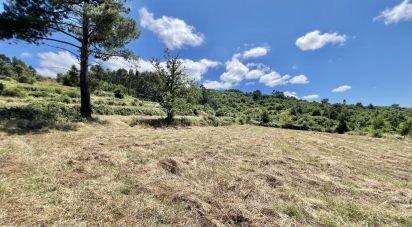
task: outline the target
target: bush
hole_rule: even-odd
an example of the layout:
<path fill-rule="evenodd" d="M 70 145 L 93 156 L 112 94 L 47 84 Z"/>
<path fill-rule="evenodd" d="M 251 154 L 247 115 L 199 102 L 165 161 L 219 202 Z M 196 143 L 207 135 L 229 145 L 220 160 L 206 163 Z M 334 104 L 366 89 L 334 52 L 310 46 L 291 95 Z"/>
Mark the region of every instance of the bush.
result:
<path fill-rule="evenodd" d="M 19 88 L 14 87 L 10 87 L 12 88 L 9 88 L 2 92 L 2 94 L 3 96 L 16 97 L 22 98 L 27 96 L 27 95 L 24 91 Z"/>
<path fill-rule="evenodd" d="M 383 137 L 383 131 L 379 129 L 374 129 L 370 131 L 370 133 L 372 137 L 381 138 Z"/>
<path fill-rule="evenodd" d="M 115 98 L 122 99 L 124 98 L 124 94 L 123 93 L 120 89 L 116 89 L 114 93 Z"/>
<path fill-rule="evenodd" d="M 18 82 L 22 83 L 33 84 L 36 80 L 36 78 L 32 76 L 22 75 L 23 76 L 19 76 L 17 79 Z"/>
<path fill-rule="evenodd" d="M 408 120 L 400 125 L 400 134 L 404 136 L 408 135 L 412 135 L 412 117 L 411 117 L 409 118 L 408 119 Z"/>
<path fill-rule="evenodd" d="M 2 94 L 5 89 L 5 85 L 4 84 L 0 82 L 0 96 Z"/>
<path fill-rule="evenodd" d="M 264 111 L 261 116 L 261 122 L 264 124 L 268 124 L 270 121 L 270 117 L 268 111 Z"/>

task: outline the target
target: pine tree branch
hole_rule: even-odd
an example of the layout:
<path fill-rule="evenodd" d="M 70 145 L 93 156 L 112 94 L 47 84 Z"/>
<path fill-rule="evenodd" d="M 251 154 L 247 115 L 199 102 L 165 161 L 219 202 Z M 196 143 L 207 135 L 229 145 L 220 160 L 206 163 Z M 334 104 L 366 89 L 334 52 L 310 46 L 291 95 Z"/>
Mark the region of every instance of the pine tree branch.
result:
<path fill-rule="evenodd" d="M 81 47 L 72 43 L 64 41 L 51 38 L 41 37 L 34 37 L 34 38 L 42 40 L 52 41 L 68 45 L 72 46 L 76 48 L 80 49 Z"/>
<path fill-rule="evenodd" d="M 44 44 L 50 47 L 66 51 L 72 54 L 78 58 L 79 60 L 80 56 L 78 54 L 65 48 L 61 47 L 48 44 Z"/>
<path fill-rule="evenodd" d="M 55 27 L 50 27 L 50 28 L 62 33 L 74 39 L 79 42 L 81 42 L 81 39 L 75 36 L 74 35 L 67 32 L 59 28 Z"/>

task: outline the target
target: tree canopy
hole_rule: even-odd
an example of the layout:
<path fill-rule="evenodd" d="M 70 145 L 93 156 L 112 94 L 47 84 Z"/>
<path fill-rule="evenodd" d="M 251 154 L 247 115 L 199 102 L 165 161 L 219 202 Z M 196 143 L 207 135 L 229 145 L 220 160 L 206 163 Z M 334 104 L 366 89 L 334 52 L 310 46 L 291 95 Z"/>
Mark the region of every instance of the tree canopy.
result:
<path fill-rule="evenodd" d="M 107 59 L 114 56 L 118 56 L 129 58 L 134 55 L 125 47 L 128 43 L 139 36 L 135 21 L 126 15 L 131 11 L 125 6 L 125 0 L 8 0 L 4 5 L 4 10 L 0 15 L 0 40 L 21 40 L 35 44 L 47 44 L 58 48 L 67 50 L 80 57 L 80 70 L 81 112 L 84 117 L 91 117 L 91 109 L 88 70 L 89 65 L 88 62 L 90 56 L 100 59 Z M 50 42 L 58 44 L 59 45 L 50 44 Z M 61 34 L 57 37 L 55 34 Z M 71 50 L 74 49 L 75 53 Z"/>

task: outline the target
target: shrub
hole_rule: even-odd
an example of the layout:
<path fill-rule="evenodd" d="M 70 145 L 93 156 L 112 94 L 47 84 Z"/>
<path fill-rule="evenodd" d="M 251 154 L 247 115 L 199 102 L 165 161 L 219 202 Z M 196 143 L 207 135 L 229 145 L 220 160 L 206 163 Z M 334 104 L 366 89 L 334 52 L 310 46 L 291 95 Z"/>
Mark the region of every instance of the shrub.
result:
<path fill-rule="evenodd" d="M 374 137 L 382 137 L 383 133 L 383 129 L 385 128 L 385 121 L 383 116 L 381 115 L 379 115 L 372 119 L 371 123 L 370 134 Z"/>
<path fill-rule="evenodd" d="M 408 135 L 412 135 L 412 117 L 411 117 L 409 118 L 408 119 L 408 120 L 400 125 L 400 134 L 404 136 Z"/>
<path fill-rule="evenodd" d="M 383 135 L 383 131 L 379 129 L 372 129 L 370 132 L 370 134 L 372 137 L 381 138 Z"/>
<path fill-rule="evenodd" d="M 264 124 L 266 124 L 270 122 L 270 117 L 268 111 L 265 110 L 262 114 L 261 117 L 261 122 Z"/>
<path fill-rule="evenodd" d="M 115 98 L 122 99 L 124 98 L 124 94 L 123 93 L 120 89 L 116 89 L 114 93 Z"/>
<path fill-rule="evenodd" d="M 5 89 L 5 85 L 4 84 L 0 82 L 0 96 L 2 94 Z"/>
<path fill-rule="evenodd" d="M 19 88 L 14 87 L 10 87 L 12 88 L 9 88 L 2 92 L 2 95 L 12 97 L 17 97 L 22 98 L 27 96 L 27 95 L 24 91 Z"/>
<path fill-rule="evenodd" d="M 80 96 L 79 92 L 74 91 L 70 91 L 66 94 L 71 98 L 80 98 Z"/>
<path fill-rule="evenodd" d="M 36 78 L 32 76 L 22 75 L 18 77 L 17 80 L 18 82 L 22 83 L 33 84 L 36 80 Z"/>
<path fill-rule="evenodd" d="M 349 131 L 346 121 L 342 120 L 340 120 L 338 125 L 335 130 L 337 133 L 342 134 L 348 131 Z"/>

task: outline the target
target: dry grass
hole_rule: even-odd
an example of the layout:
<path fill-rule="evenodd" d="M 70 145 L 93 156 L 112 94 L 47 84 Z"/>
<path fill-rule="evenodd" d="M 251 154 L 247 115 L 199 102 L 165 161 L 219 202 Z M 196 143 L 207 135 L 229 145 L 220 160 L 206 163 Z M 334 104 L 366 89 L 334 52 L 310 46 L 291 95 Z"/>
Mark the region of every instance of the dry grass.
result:
<path fill-rule="evenodd" d="M 41 134 L 12 135 L 0 133 L 0 225 L 114 225 L 157 226 L 161 225 L 182 226 L 406 226 L 412 226 L 412 142 L 342 135 L 284 130 L 251 126 L 211 127 L 197 127 L 182 129 L 156 129 L 133 127 L 116 118 L 108 118 L 110 123 L 106 125 L 79 125 L 78 130 L 69 132 L 53 131 Z"/>

